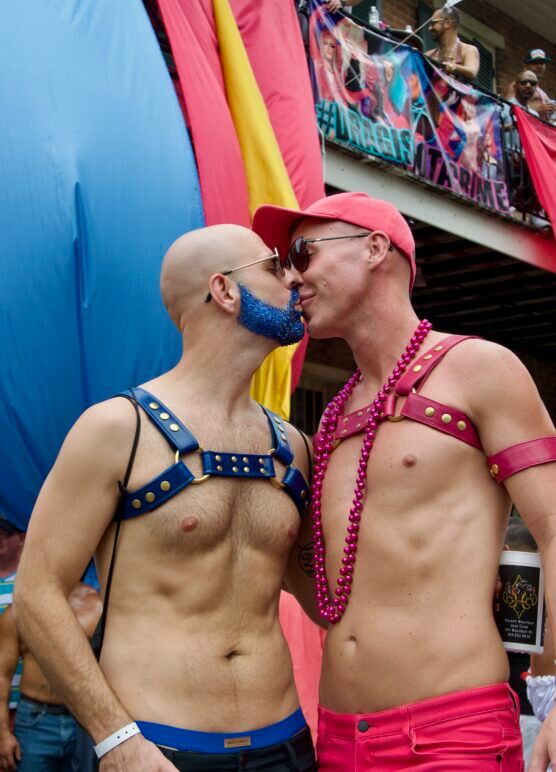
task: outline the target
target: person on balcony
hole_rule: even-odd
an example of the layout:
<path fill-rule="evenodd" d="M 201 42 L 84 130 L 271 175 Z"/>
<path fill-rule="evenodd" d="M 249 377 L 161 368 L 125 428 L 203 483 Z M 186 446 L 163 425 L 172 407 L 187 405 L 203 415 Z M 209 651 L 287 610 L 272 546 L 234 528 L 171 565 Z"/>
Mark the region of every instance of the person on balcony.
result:
<path fill-rule="evenodd" d="M 433 39 L 437 43 L 437 47 L 426 52 L 426 56 L 434 60 L 447 74 L 467 82 L 473 82 L 477 76 L 480 65 L 480 55 L 477 47 L 462 42 L 459 38 L 457 32 L 459 24 L 459 12 L 453 7 L 444 7 L 434 12 L 429 25 L 429 30 Z"/>
<path fill-rule="evenodd" d="M 516 77 L 514 83 L 515 95 L 509 99 L 509 102 L 518 106 L 537 117 L 540 117 L 538 112 L 530 105 L 538 86 L 538 78 L 532 70 L 524 69 Z"/>
<path fill-rule="evenodd" d="M 528 108 L 536 112 L 540 118 L 549 122 L 553 122 L 556 118 L 556 102 L 540 87 L 540 82 L 546 71 L 546 66 L 551 60 L 542 49 L 538 48 L 529 51 L 524 60 L 524 64 L 527 65 L 524 69 L 534 74 L 537 79 L 537 84 L 533 94 L 528 101 Z M 516 81 L 514 80 L 507 89 L 506 98 L 511 102 L 516 95 Z"/>

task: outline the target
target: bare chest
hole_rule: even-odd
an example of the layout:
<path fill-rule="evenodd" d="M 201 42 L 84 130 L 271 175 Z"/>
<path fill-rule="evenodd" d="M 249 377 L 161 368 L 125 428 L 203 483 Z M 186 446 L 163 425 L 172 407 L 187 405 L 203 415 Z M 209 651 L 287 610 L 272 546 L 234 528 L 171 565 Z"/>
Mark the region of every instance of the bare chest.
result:
<path fill-rule="evenodd" d="M 136 521 L 136 535 L 167 554 L 192 554 L 210 551 L 225 543 L 235 547 L 248 547 L 279 556 L 288 553 L 299 527 L 299 514 L 294 504 L 285 491 L 267 479 L 205 477 L 199 452 L 183 455 L 182 460 L 195 476 L 195 481 L 154 510 L 138 517 Z M 147 426 L 129 485 L 130 490 L 140 488 L 175 461 L 175 456 L 164 440 L 153 427 Z M 270 449 L 270 434 L 262 431 L 196 433 L 206 450 L 219 450 L 226 453 L 237 452 L 239 464 L 243 453 L 268 453 Z M 282 478 L 285 470 L 279 462 L 274 461 L 278 481 Z"/>

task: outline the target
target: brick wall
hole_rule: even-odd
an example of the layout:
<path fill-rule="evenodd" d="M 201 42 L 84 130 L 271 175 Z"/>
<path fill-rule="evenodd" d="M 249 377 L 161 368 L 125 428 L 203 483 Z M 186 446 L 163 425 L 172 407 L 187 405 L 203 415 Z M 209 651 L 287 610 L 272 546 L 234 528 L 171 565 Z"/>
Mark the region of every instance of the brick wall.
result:
<path fill-rule="evenodd" d="M 505 37 L 505 48 L 496 50 L 498 91 L 503 94 L 508 83 L 512 82 L 515 76 L 521 67 L 524 56 L 532 48 L 542 48 L 553 61 L 549 64 L 542 82 L 543 88 L 551 97 L 556 98 L 556 45 L 552 44 L 502 12 L 482 0 L 465 0 L 461 7 L 462 11 Z M 383 0 L 382 16 L 387 23 L 394 27 L 405 27 L 408 23 L 417 28 L 417 3 L 413 0 Z"/>

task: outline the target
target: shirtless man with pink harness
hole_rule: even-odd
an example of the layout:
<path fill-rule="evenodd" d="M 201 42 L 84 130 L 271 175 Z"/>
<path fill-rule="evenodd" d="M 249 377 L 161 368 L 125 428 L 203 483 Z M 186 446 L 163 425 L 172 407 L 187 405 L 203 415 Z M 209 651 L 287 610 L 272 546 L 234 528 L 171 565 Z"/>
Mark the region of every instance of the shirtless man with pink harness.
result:
<path fill-rule="evenodd" d="M 538 542 L 545 567 L 549 613 L 555 618 L 556 558 L 556 431 L 527 371 L 510 351 L 482 339 L 441 333 L 415 315 L 409 298 L 415 275 L 414 240 L 405 220 L 393 206 L 360 193 L 345 193 L 322 199 L 301 213 L 268 206 L 258 209 L 252 227 L 268 243 L 276 243 L 283 258 L 287 287 L 298 290 L 309 333 L 316 338 L 341 337 L 350 345 L 359 368 L 325 411 L 315 441 L 312 514 L 316 600 L 321 617 L 329 623 L 321 676 L 318 757 L 321 772 L 417 769 L 428 772 L 523 770 L 517 699 L 507 684 L 508 664 L 492 615 L 492 593 L 512 499 Z M 539 772 L 556 761 L 556 714 L 550 713 L 539 735 L 529 770 Z"/>

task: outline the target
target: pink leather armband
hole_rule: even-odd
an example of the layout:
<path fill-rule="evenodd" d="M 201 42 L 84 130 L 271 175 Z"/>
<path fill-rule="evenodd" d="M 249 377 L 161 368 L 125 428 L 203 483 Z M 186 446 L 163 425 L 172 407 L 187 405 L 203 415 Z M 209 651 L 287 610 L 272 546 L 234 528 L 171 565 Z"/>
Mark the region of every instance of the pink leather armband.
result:
<path fill-rule="evenodd" d="M 556 437 L 548 437 L 524 442 L 505 449 L 486 459 L 492 476 L 497 483 L 501 483 L 510 476 L 527 468 L 556 461 Z"/>

